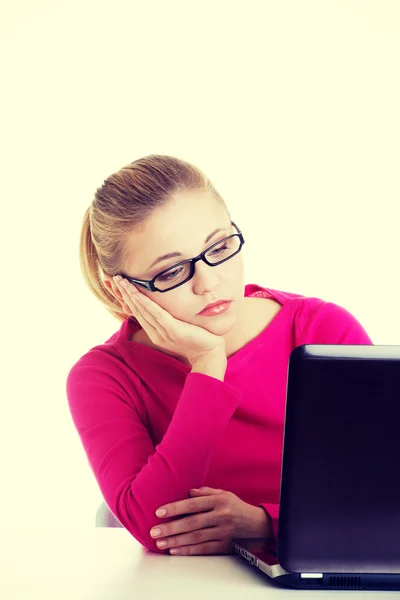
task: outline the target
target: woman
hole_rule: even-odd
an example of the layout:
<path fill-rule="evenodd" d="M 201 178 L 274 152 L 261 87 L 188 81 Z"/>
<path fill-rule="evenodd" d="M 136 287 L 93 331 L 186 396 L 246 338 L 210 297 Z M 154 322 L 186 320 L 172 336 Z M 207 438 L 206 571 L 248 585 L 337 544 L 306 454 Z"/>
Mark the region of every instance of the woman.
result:
<path fill-rule="evenodd" d="M 123 526 L 150 551 L 183 555 L 232 553 L 231 539 L 245 537 L 276 538 L 277 532 L 287 370 L 291 350 L 302 344 L 373 344 L 366 332 L 349 312 L 335 304 L 318 299 L 244 283 L 242 249 L 245 237 L 232 219 L 222 198 L 200 169 L 174 157 L 153 155 L 134 161 L 106 179 L 86 212 L 82 229 L 80 247 L 82 272 L 91 290 L 123 325 L 106 343 L 91 348 L 69 371 L 66 390 L 72 418 L 106 503 Z"/>

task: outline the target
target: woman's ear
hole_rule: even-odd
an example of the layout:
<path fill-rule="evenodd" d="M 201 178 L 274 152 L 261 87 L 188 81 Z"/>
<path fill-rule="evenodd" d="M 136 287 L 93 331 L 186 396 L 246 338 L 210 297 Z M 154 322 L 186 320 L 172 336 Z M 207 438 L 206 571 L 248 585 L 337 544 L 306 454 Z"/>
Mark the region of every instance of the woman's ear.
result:
<path fill-rule="evenodd" d="M 105 275 L 103 279 L 103 284 L 107 287 L 108 291 L 112 294 L 125 310 L 124 305 L 122 293 L 115 282 L 111 276 Z"/>

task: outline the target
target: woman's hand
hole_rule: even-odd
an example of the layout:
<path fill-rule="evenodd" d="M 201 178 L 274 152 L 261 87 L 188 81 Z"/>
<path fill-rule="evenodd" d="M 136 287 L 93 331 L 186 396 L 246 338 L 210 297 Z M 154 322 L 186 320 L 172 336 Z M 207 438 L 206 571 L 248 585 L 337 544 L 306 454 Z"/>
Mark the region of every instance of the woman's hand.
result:
<path fill-rule="evenodd" d="M 129 312 L 136 318 L 153 343 L 163 349 L 185 357 L 191 365 L 211 352 L 220 352 L 225 355 L 225 341 L 223 337 L 211 333 L 202 327 L 187 323 L 174 317 L 148 297 L 138 291 L 136 287 L 126 279 L 116 276 L 114 279 L 123 297 L 124 302 L 123 307 L 127 307 Z"/>
<path fill-rule="evenodd" d="M 195 490 L 190 490 L 190 498 L 160 507 L 156 512 L 156 516 L 167 518 L 183 514 L 188 515 L 183 518 L 168 522 L 152 529 L 150 533 L 153 538 L 157 539 L 157 546 L 161 549 L 169 550 L 171 554 L 188 555 L 229 554 L 233 552 L 232 539 L 253 537 L 268 538 L 273 537 L 272 521 L 263 508 L 254 506 L 246 503 L 230 492 L 206 487 Z M 165 514 L 160 515 L 159 510 L 164 510 Z"/>

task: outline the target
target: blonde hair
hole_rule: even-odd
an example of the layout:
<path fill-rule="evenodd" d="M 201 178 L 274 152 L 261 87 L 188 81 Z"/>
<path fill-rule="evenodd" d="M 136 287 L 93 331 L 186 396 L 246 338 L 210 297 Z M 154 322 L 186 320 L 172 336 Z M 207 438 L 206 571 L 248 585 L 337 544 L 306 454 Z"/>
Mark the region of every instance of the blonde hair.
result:
<path fill-rule="evenodd" d="M 108 311 L 122 322 L 131 316 L 125 312 L 121 305 L 105 285 L 102 274 L 113 276 L 122 272 L 126 257 L 127 246 L 126 241 L 128 235 L 142 227 L 152 212 L 170 201 L 177 192 L 198 189 L 211 192 L 226 207 L 225 202 L 210 181 L 200 169 L 185 161 L 172 156 L 160 155 L 150 155 L 139 159 L 123 167 L 117 172 L 109 176 L 95 194 L 93 201 L 84 214 L 80 238 L 79 254 L 81 270 L 85 281 L 91 291 L 103 304 Z"/>

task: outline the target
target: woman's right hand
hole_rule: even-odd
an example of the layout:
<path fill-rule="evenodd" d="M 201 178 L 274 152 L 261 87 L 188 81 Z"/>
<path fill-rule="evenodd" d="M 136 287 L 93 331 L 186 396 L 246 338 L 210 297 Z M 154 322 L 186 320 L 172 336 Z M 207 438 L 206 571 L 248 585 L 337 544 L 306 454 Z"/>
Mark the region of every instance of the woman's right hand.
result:
<path fill-rule="evenodd" d="M 202 360 L 211 353 L 220 353 L 225 356 L 225 341 L 223 337 L 211 333 L 202 327 L 187 323 L 176 318 L 148 297 L 140 293 L 133 284 L 126 279 L 121 278 L 119 282 L 114 279 L 123 297 L 125 304 L 144 330 L 152 342 L 159 347 L 175 354 L 185 357 L 191 365 Z M 126 284 L 126 290 L 120 283 Z"/>

